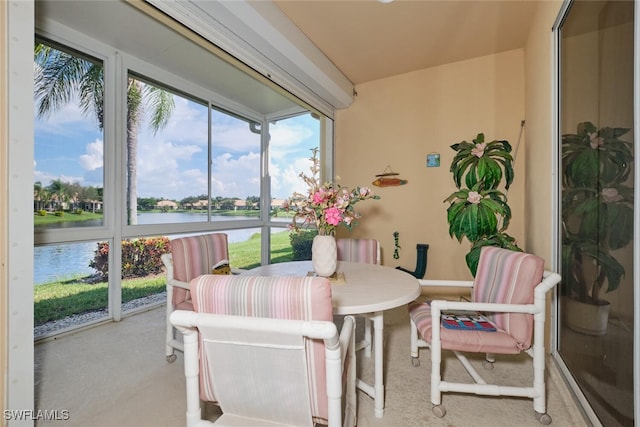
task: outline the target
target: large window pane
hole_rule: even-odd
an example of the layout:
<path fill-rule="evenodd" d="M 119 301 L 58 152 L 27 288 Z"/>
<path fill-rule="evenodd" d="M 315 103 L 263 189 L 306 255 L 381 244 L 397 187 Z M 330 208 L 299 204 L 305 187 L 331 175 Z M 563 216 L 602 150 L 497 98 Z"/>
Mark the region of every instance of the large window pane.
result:
<path fill-rule="evenodd" d="M 561 158 L 562 185 L 561 189 L 562 307 L 559 346 L 560 353 L 577 384 L 602 424 L 608 426 L 634 426 L 634 391 L 633 386 L 634 286 L 633 240 L 637 234 L 633 231 L 634 203 L 633 198 L 635 161 L 633 157 L 634 27 L 634 1 L 574 1 L 561 29 L 561 91 L 560 122 L 562 137 Z"/>
<path fill-rule="evenodd" d="M 259 124 L 238 117 L 219 110 L 212 109 L 212 158 L 211 191 L 214 212 L 211 220 L 227 220 L 260 219 L 261 173 L 261 137 Z"/>
<path fill-rule="evenodd" d="M 128 88 L 127 143 L 127 208 L 129 225 L 207 221 L 209 204 L 208 189 L 208 107 L 204 104 L 177 94 L 157 85 L 149 83 L 130 75 Z"/>
<path fill-rule="evenodd" d="M 291 214 L 284 212 L 281 206 L 295 191 L 306 195 L 307 187 L 300 174 L 310 175 L 312 149 L 320 148 L 320 119 L 309 113 L 277 121 L 270 126 L 270 169 L 272 198 L 271 203 L 270 218 L 271 222 L 282 222 L 284 227 L 291 223 Z M 311 242 L 307 232 L 297 236 L 285 231 L 287 238 L 283 245 L 282 234 L 278 238 L 272 234 L 271 251 L 271 262 L 275 263 L 295 260 L 310 259 L 310 248 Z"/>
<path fill-rule="evenodd" d="M 309 171 L 311 148 L 320 147 L 321 119 L 309 112 L 268 123 L 282 112 L 304 111 L 277 93 L 257 91 L 256 103 L 215 91 L 228 83 L 216 73 L 194 73 L 190 66 L 205 70 L 212 66 L 206 50 L 183 52 L 194 57 L 182 66 L 145 55 L 146 49 L 134 53 L 95 43 L 91 39 L 103 41 L 97 33 L 74 41 L 70 47 L 57 44 L 71 38 L 65 30 L 47 29 L 55 43 L 41 39 L 45 47 L 35 48 L 36 73 L 42 76 L 36 98 L 36 112 L 34 203 L 36 284 L 42 291 L 47 283 L 59 284 L 65 292 L 75 288 L 88 299 L 71 302 L 73 318 L 65 320 L 65 325 L 80 326 L 85 322 L 120 317 L 135 310 L 142 304 L 161 303 L 165 271 L 151 271 L 147 260 L 128 256 L 131 246 L 153 235 L 176 237 L 176 233 L 224 232 L 229 235 L 230 262 L 233 268 L 252 268 L 264 261 L 265 233 L 270 232 L 273 262 L 293 259 L 287 226 L 291 219 L 280 210 L 283 200 L 304 187 L 298 173 Z M 57 101 L 51 99 L 40 112 L 38 104 L 52 94 L 61 94 L 60 89 L 46 91 L 46 76 L 54 83 L 54 64 L 60 74 L 65 71 L 77 74 L 60 80 L 69 93 Z M 271 160 L 271 187 L 265 184 L 264 155 Z M 102 73 L 119 70 L 121 65 L 131 70 L 125 79 Z M 113 253 L 122 254 L 120 271 L 108 271 L 114 267 Z M 115 82 L 105 93 L 104 82 Z M 121 298 L 122 306 L 107 305 Z M 149 282 L 129 287 L 138 279 Z M 60 310 L 57 316 L 65 318 L 70 314 Z M 131 270 L 140 270 L 137 277 L 130 277 Z M 51 5 L 54 9 L 65 7 L 62 3 Z M 100 293 L 97 308 L 93 297 Z M 75 66 L 64 71 L 64 64 Z M 38 312 L 45 306 L 38 301 Z M 268 127 L 269 138 L 262 137 Z M 119 298 L 109 293 L 118 290 Z M 40 72 L 51 67 L 50 74 Z"/>
<path fill-rule="evenodd" d="M 34 227 L 38 241 L 47 240 L 52 243 L 48 245 L 37 243 L 34 249 L 34 304 L 35 338 L 46 336 L 68 328 L 103 319 L 107 316 L 108 285 L 97 277 L 96 271 L 91 265 L 96 247 L 96 241 L 70 243 L 65 240 L 83 228 L 103 226 L 104 156 L 104 87 L 103 66 L 102 61 L 38 38 L 34 50 L 35 88 L 34 149 Z M 52 229 L 68 229 L 65 233 L 55 233 Z"/>
<path fill-rule="evenodd" d="M 162 236 L 150 236 L 131 239 L 121 241 L 122 257 L 121 285 L 122 305 L 122 313 L 139 310 L 139 308 L 153 304 L 158 304 L 166 302 L 166 282 L 165 269 L 160 256 L 170 252 L 169 238 Z M 96 257 L 98 262 L 102 264 L 108 263 L 108 253 L 105 242 L 101 242 L 100 250 Z M 108 271 L 107 265 L 103 265 L 103 271 Z"/>
<path fill-rule="evenodd" d="M 103 160 L 104 145 L 103 140 L 103 103 L 104 91 L 102 62 L 69 50 L 61 50 L 44 41 L 35 47 L 35 77 L 34 162 L 35 167 L 34 182 L 34 225 L 36 229 L 98 226 L 103 224 L 103 204 L 102 197 L 104 185 Z"/>
<path fill-rule="evenodd" d="M 53 334 L 60 331 L 87 323 L 107 318 L 108 286 L 106 280 L 97 270 L 101 267 L 94 264 L 96 254 L 99 249 L 100 242 L 92 241 L 91 242 L 65 243 L 34 247 L 34 321 L 35 329 L 34 334 L 36 339 Z"/>
<path fill-rule="evenodd" d="M 290 219 L 280 208 L 283 202 L 295 192 L 305 193 L 307 189 L 306 185 L 300 177 L 301 172 L 310 176 L 312 149 L 320 147 L 320 120 L 310 113 L 300 115 L 277 121 L 270 125 L 270 162 L 271 192 L 272 196 L 270 217 L 272 221 L 290 221 Z"/>

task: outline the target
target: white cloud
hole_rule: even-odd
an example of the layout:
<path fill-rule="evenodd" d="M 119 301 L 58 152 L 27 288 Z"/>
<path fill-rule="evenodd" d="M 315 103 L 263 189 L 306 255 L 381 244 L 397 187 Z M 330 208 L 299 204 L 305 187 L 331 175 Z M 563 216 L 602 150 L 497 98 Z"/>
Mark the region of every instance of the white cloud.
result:
<path fill-rule="evenodd" d="M 51 134 L 64 135 L 74 134 L 81 130 L 98 130 L 99 126 L 95 115 L 87 114 L 83 113 L 78 104 L 79 103 L 72 101 L 64 105 L 58 110 L 52 111 L 51 114 L 40 119 L 36 119 L 34 125 L 36 131 L 43 131 Z"/>
<path fill-rule="evenodd" d="M 137 170 L 138 196 L 143 197 L 163 197 L 171 199 L 181 199 L 187 196 L 207 193 L 206 174 L 206 151 L 203 158 L 203 148 L 193 144 L 189 145 L 185 144 L 180 145 L 160 139 L 139 144 Z M 192 164 L 194 158 L 202 165 L 202 169 L 191 167 L 184 168 L 184 164 Z"/>
<path fill-rule="evenodd" d="M 271 138 L 270 145 L 272 150 L 285 152 L 294 149 L 299 149 L 300 143 L 313 136 L 313 130 L 298 124 L 290 124 L 286 122 L 280 122 L 270 127 L 270 134 Z"/>
<path fill-rule="evenodd" d="M 141 125 L 138 135 L 137 189 L 139 197 L 161 197 L 178 200 L 188 196 L 195 196 L 207 193 L 207 163 L 208 115 L 206 107 L 179 96 L 174 96 L 175 108 L 166 127 L 153 134 L 146 122 Z M 212 138 L 215 156 L 212 160 L 212 196 L 245 198 L 260 195 L 260 135 L 252 133 L 247 122 L 214 110 L 212 117 Z M 316 121 L 304 117 L 284 120 L 270 126 L 270 172 L 273 197 L 285 198 L 295 191 L 303 192 L 306 188 L 298 176 L 301 171 L 308 173 L 310 152 L 309 148 L 317 146 L 318 132 Z M 61 146 L 56 155 L 69 157 L 63 163 L 50 156 L 42 159 L 39 166 L 49 168 L 50 172 L 36 171 L 36 179 L 47 185 L 54 179 L 63 179 L 70 182 L 93 182 L 92 177 L 71 176 L 76 170 L 61 166 L 70 164 L 73 159 L 78 168 L 93 172 L 97 180 L 103 166 L 105 145 L 100 134 L 92 143 L 75 145 L 83 148 L 85 152 L 74 152 L 69 145 Z M 77 103 L 72 102 L 45 120 L 36 120 L 36 133 L 63 134 L 70 142 L 82 138 L 86 141 L 87 135 L 96 135 L 97 125 L 93 116 L 86 117 L 77 107 Z"/>
<path fill-rule="evenodd" d="M 277 198 L 287 198 L 294 192 L 306 192 L 306 186 L 299 176 L 302 171 L 308 175 L 311 164 L 309 160 L 311 153 L 310 148 L 318 146 L 317 135 L 312 127 L 286 120 L 275 124 L 271 129 L 271 163 L 270 170 L 272 195 Z"/>
<path fill-rule="evenodd" d="M 260 135 L 250 132 L 248 123 L 241 121 L 236 121 L 230 124 L 219 124 L 214 123 L 212 129 L 212 141 L 216 149 L 230 150 L 234 152 L 253 151 L 259 150 L 260 144 Z"/>
<path fill-rule="evenodd" d="M 68 183 L 76 183 L 83 184 L 84 180 L 83 176 L 59 175 L 54 175 L 46 172 L 46 171 L 34 170 L 34 182 L 41 182 L 42 186 L 46 187 L 50 185 L 52 181 L 57 180 Z"/>
<path fill-rule="evenodd" d="M 143 134 L 153 137 L 160 136 L 175 143 L 186 142 L 193 144 L 201 145 L 206 147 L 207 143 L 207 129 L 208 125 L 207 112 L 207 107 L 193 102 L 181 97 L 174 96 L 175 107 L 171 114 L 169 121 L 165 127 L 161 129 L 154 136 L 152 131 L 147 128 L 148 122 L 145 122 L 141 129 Z"/>
<path fill-rule="evenodd" d="M 212 178 L 212 188 L 213 196 L 232 197 L 236 197 L 245 198 L 249 196 L 260 196 L 260 153 L 248 152 L 250 153 L 235 157 L 228 153 L 226 153 L 213 159 L 212 166 L 213 175 Z"/>
<path fill-rule="evenodd" d="M 80 156 L 79 160 L 82 167 L 86 170 L 92 171 L 102 167 L 103 165 L 103 141 L 96 139 L 94 142 L 87 144 L 86 149 L 87 153 Z"/>

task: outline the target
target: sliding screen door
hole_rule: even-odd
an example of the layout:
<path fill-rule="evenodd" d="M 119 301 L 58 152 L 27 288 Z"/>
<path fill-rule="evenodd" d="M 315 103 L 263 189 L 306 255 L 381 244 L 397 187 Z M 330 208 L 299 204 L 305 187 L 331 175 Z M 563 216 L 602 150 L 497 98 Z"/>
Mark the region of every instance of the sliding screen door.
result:
<path fill-rule="evenodd" d="M 560 28 L 560 97 L 559 118 L 561 138 L 559 173 L 562 178 L 560 196 L 561 220 L 560 237 L 562 261 L 561 313 L 559 335 L 559 352 L 578 388 L 601 423 L 607 426 L 634 426 L 634 350 L 634 237 L 634 168 L 638 167 L 634 158 L 634 1 L 573 1 Z"/>

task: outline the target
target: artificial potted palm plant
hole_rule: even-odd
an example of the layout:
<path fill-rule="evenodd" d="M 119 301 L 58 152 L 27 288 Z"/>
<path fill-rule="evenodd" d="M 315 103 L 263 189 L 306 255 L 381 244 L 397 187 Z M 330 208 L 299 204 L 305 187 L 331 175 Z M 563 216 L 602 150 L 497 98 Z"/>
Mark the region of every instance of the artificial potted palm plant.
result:
<path fill-rule="evenodd" d="M 633 161 L 633 148 L 631 143 L 620 139 L 629 129 L 604 127 L 599 129 L 589 121 L 578 124 L 576 134 L 565 134 L 562 138 L 562 176 L 563 180 L 562 213 L 562 295 L 566 297 L 566 320 L 569 327 L 580 332 L 596 335 L 606 334 L 610 303 L 602 295 L 617 289 L 625 273 L 625 268 L 617 258 L 615 252 L 627 246 L 633 238 L 633 189 L 628 183 Z"/>
<path fill-rule="evenodd" d="M 481 246 L 496 246 L 513 250 L 520 250 L 514 238 L 505 232 L 511 219 L 511 210 L 507 202 L 507 191 L 514 178 L 512 147 L 507 140 L 496 140 L 485 142 L 484 134 L 480 132 L 472 142 L 463 141 L 450 147 L 457 152 L 450 167 L 457 190 L 444 200 L 450 204 L 447 210 L 447 218 L 449 225 L 449 234 L 460 242 L 466 237 L 472 245 L 466 256 L 466 262 L 471 272 L 475 277 Z M 497 188 L 504 183 L 504 191 Z"/>

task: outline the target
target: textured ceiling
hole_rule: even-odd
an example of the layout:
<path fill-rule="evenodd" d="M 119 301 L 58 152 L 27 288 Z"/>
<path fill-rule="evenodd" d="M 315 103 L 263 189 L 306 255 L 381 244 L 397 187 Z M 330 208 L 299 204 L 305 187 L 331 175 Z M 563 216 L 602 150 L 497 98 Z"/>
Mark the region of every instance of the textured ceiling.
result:
<path fill-rule="evenodd" d="M 397 0 L 386 4 L 373 0 L 275 0 L 276 4 L 355 85 L 362 83 L 425 68 L 524 47 L 537 1 L 516 0 L 504 1 L 493 0 L 485 1 L 481 0 L 471 1 Z"/>

